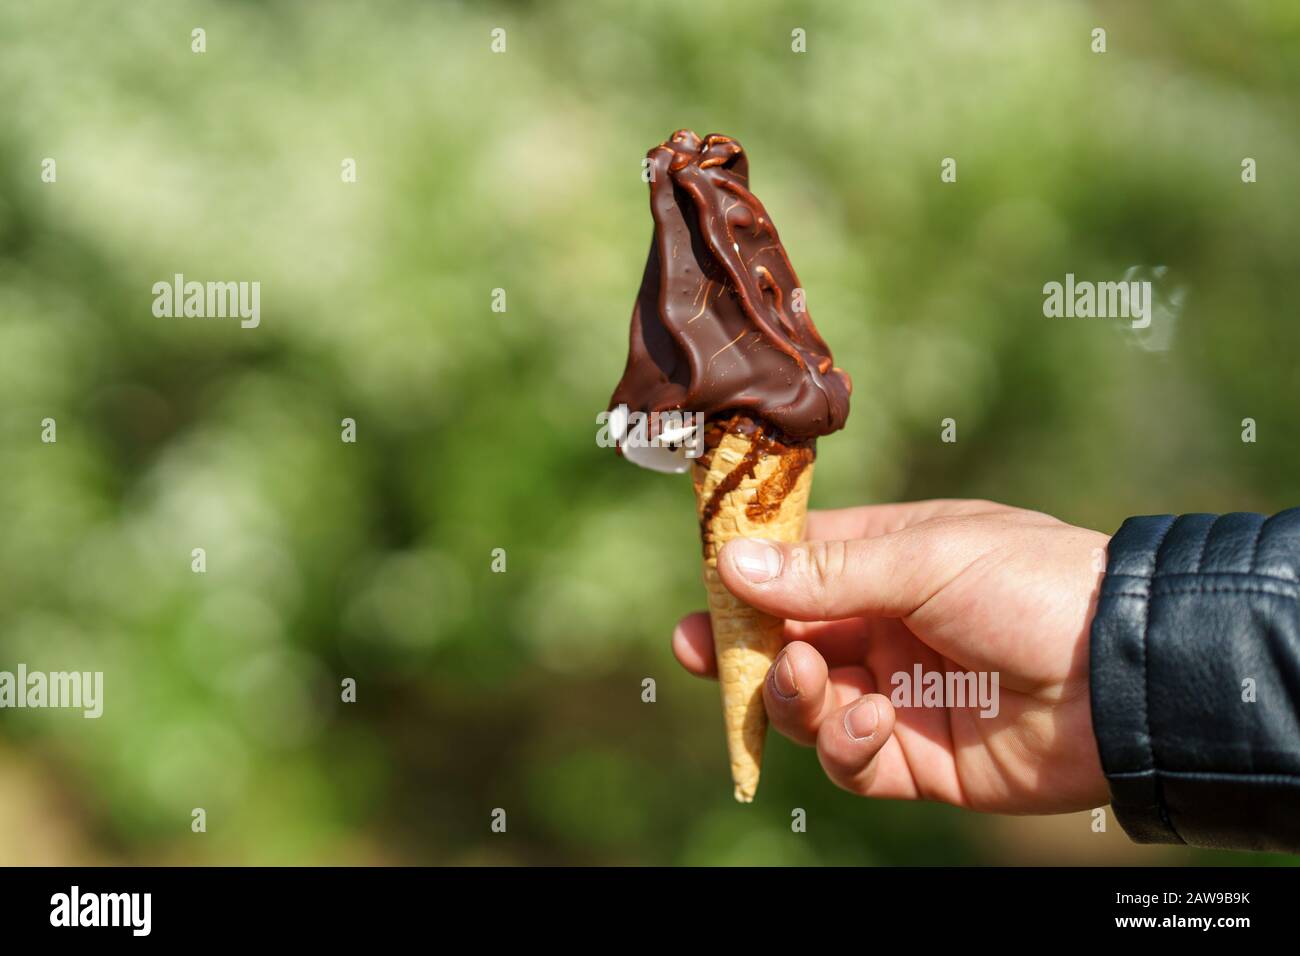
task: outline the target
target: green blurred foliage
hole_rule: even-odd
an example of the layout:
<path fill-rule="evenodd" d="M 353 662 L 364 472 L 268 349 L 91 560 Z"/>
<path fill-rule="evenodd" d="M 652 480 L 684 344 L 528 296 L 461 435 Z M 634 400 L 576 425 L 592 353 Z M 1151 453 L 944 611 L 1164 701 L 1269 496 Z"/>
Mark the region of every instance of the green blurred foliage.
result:
<path fill-rule="evenodd" d="M 9 710 L 0 717 L 1 775 L 0 862 L 57 862 L 21 848 L 23 780 L 59 799 L 34 804 L 66 832 L 61 861 L 252 863 L 675 863 L 1262 862 L 1264 858 L 1130 847 L 1114 825 L 1103 841 L 1077 816 L 1045 830 L 941 807 L 863 802 L 830 787 L 812 754 L 773 738 L 758 804 L 732 804 L 715 690 L 678 671 L 666 642 L 675 619 L 703 602 L 688 483 L 634 469 L 594 445 L 595 422 L 624 364 L 628 318 L 651 230 L 639 164 L 645 150 L 681 126 L 736 135 L 751 154 L 753 185 L 778 223 L 821 330 L 856 383 L 849 427 L 822 444 L 813 504 L 823 507 L 935 495 L 995 497 L 1110 531 L 1133 512 L 1275 510 L 1293 505 L 1300 460 L 1295 314 L 1300 288 L 1300 13 L 1295 3 L 779 3 L 774 0 L 638 3 L 49 2 L 0 6 L 0 516 L 0 668 L 105 670 L 105 717 Z M 1041 286 L 1065 275 L 1116 280 L 1130 267 L 1166 267 L 1157 292 L 1184 304 L 1160 320 L 1168 349 L 1114 321 L 1044 319 Z M 151 285 L 173 276 L 262 283 L 262 324 L 153 317 Z M 339 703 L 341 678 L 358 680 L 358 703 Z M 1089 52 L 1092 27 L 1108 29 L 1108 53 Z M 190 808 L 207 809 L 208 833 L 190 833 Z M 939 183 L 944 156 L 958 159 L 958 183 Z M 808 833 L 790 833 L 792 807 L 808 810 Z M 38 441 L 44 417 L 58 420 L 58 444 Z M 1259 182 L 1240 182 L 1242 157 L 1258 160 Z M 489 52 L 490 29 L 507 29 L 507 53 Z M 358 421 L 358 443 L 340 442 L 341 418 Z M 508 810 L 508 833 L 489 832 L 494 807 Z M 357 159 L 359 182 L 340 182 L 342 158 Z M 508 573 L 490 572 L 492 548 L 507 549 Z M 207 574 L 190 573 L 192 548 L 207 550 Z M 1240 442 L 1242 418 L 1258 421 L 1258 443 Z M 58 183 L 41 183 L 42 158 L 57 159 Z M 958 421 L 957 444 L 937 440 L 946 417 Z M 643 677 L 657 679 L 658 702 L 640 702 Z M 807 30 L 808 53 L 791 53 L 792 28 Z M 190 52 L 192 28 L 207 30 L 207 53 Z M 507 289 L 508 312 L 489 310 L 492 289 Z"/>

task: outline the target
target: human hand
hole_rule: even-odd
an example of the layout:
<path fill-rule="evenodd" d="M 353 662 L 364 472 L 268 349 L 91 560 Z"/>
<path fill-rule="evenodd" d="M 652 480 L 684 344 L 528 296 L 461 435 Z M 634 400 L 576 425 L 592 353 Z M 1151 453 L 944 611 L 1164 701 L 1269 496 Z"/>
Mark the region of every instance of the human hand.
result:
<path fill-rule="evenodd" d="M 984 501 L 940 500 L 809 513 L 806 542 L 786 545 L 741 538 L 724 546 L 717 566 L 725 586 L 748 604 L 786 620 L 786 646 L 769 670 L 763 698 L 773 728 L 802 745 L 816 746 L 823 769 L 835 784 L 866 797 L 934 800 L 982 811 L 1009 813 L 1067 812 L 1104 805 L 1110 800 L 1092 728 L 1089 688 L 1089 635 L 1109 537 L 1038 513 Z M 968 698 L 966 706 L 892 706 L 889 695 L 913 679 L 917 663 L 926 672 L 974 672 L 997 676 L 996 715 Z M 698 612 L 681 620 L 673 635 L 673 652 L 688 672 L 717 677 L 709 615 Z"/>

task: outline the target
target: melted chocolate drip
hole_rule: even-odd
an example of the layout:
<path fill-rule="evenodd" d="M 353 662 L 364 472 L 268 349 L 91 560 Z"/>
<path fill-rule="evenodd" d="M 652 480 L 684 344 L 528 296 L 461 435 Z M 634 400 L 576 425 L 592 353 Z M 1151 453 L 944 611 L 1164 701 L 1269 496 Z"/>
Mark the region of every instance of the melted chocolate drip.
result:
<path fill-rule="evenodd" d="M 806 309 L 796 307 L 797 278 L 764 206 L 748 189 L 748 160 L 739 142 L 713 134 L 703 139 L 684 129 L 648 153 L 652 175 L 649 199 L 656 229 L 632 317 L 628 362 L 610 404 L 648 413 L 675 410 L 701 412 L 711 417 L 738 411 L 758 416 L 798 442 L 841 429 L 848 412 L 851 381 L 833 362 Z"/>
<path fill-rule="evenodd" d="M 712 537 L 710 529 L 711 522 L 726 496 L 752 475 L 764 456 L 778 456 L 778 468 L 759 484 L 753 497 L 746 506 L 746 516 L 755 523 L 765 523 L 776 517 L 785 498 L 794 487 L 802 473 L 815 459 L 815 440 L 796 440 L 749 416 L 737 414 L 727 419 L 712 419 L 705 433 L 704 452 L 697 463 L 697 474 L 706 474 L 711 467 L 712 457 L 724 435 L 729 432 L 747 435 L 751 438 L 751 443 L 741 462 L 726 475 L 712 491 L 700 511 L 699 523 L 704 554 L 708 557 Z"/>

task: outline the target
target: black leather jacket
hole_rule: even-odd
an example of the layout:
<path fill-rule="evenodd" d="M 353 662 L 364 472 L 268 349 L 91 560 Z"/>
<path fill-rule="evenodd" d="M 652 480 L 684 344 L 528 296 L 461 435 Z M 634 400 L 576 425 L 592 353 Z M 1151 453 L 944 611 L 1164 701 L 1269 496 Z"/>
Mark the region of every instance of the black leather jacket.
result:
<path fill-rule="evenodd" d="M 1129 518 L 1110 542 L 1108 564 L 1091 633 L 1091 694 L 1094 728 L 1117 819 L 1133 840 L 1145 843 L 1178 843 L 1208 847 L 1300 852 L 1300 511 L 1299 507 L 1267 517 L 1257 514 L 1153 516 Z"/>

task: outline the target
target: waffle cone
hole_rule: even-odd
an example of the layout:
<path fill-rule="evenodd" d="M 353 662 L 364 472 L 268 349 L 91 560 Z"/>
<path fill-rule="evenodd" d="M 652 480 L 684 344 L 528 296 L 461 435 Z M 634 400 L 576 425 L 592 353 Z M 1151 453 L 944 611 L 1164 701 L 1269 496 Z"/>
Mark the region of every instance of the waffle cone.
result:
<path fill-rule="evenodd" d="M 703 570 L 720 679 L 726 737 L 737 802 L 752 803 L 759 781 L 767 723 L 761 690 L 767 673 L 783 644 L 784 621 L 759 611 L 736 598 L 723 584 L 717 570 L 717 555 L 726 542 L 738 537 L 755 537 L 786 542 L 802 541 L 813 469 L 813 446 L 809 443 L 789 443 L 759 423 L 744 418 L 718 423 L 706 446 L 707 454 L 695 462 L 693 473 L 704 553 Z"/>

